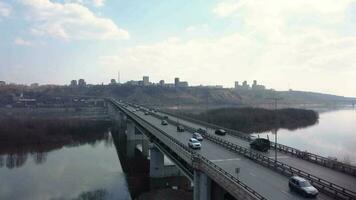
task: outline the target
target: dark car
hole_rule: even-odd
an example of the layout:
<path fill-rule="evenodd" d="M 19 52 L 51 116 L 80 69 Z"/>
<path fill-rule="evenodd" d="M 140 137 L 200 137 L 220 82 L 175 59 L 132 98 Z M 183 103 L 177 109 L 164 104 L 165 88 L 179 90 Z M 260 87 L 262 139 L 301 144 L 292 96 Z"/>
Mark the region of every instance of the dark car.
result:
<path fill-rule="evenodd" d="M 205 129 L 199 128 L 196 130 L 197 133 L 204 134 L 207 132 Z"/>
<path fill-rule="evenodd" d="M 223 136 L 226 135 L 226 131 L 222 129 L 217 129 L 216 131 L 215 129 L 215 134 Z"/>
<path fill-rule="evenodd" d="M 297 176 L 292 176 L 289 180 L 289 188 L 294 191 L 306 197 L 315 197 L 318 195 L 318 191 L 315 187 L 311 185 L 309 181 L 301 177 Z"/>
<path fill-rule="evenodd" d="M 161 125 L 168 125 L 168 122 L 166 120 L 162 120 L 161 123 Z"/>
<path fill-rule="evenodd" d="M 168 116 L 163 116 L 163 119 L 168 119 Z"/>
<path fill-rule="evenodd" d="M 268 151 L 270 148 L 270 141 L 268 139 L 260 138 L 255 138 L 257 139 L 253 139 L 251 143 L 250 141 L 250 147 L 253 149 L 264 152 Z"/>
<path fill-rule="evenodd" d="M 180 132 L 184 132 L 185 130 L 184 126 L 180 125 L 177 126 L 177 131 Z"/>
<path fill-rule="evenodd" d="M 148 115 L 149 115 L 149 112 L 147 111 L 143 114 Z"/>

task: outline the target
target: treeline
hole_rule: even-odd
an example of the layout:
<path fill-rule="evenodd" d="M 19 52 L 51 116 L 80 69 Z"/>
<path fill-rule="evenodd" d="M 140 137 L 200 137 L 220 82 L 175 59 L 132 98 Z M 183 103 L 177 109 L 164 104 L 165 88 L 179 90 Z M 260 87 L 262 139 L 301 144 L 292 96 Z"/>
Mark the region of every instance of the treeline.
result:
<path fill-rule="evenodd" d="M 191 114 L 185 113 L 187 116 L 218 125 L 232 129 L 237 130 L 248 133 L 258 133 L 270 131 L 274 129 L 278 129 L 283 128 L 291 130 L 309 126 L 317 123 L 319 118 L 318 113 L 312 110 L 299 109 L 295 109 L 291 108 L 285 109 L 272 110 L 260 108 L 252 108 L 224 108 L 211 110 L 203 113 L 197 114 Z"/>

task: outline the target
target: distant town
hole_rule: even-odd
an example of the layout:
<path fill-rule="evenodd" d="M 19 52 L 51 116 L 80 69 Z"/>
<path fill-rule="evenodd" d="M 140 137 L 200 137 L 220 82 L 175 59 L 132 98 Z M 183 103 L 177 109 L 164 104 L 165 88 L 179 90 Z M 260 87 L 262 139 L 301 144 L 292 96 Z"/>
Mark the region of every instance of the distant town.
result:
<path fill-rule="evenodd" d="M 109 83 L 107 84 L 106 85 L 114 86 L 130 85 L 133 86 L 154 86 L 158 87 L 179 88 L 195 87 L 208 88 L 225 88 L 221 85 L 207 85 L 189 86 L 189 83 L 186 81 L 181 81 L 179 77 L 174 78 L 174 80 L 172 83 L 168 83 L 164 80 L 160 80 L 158 83 L 150 82 L 150 77 L 148 76 L 143 76 L 142 80 L 131 80 L 124 83 L 120 83 L 119 77 L 116 81 L 116 79 L 111 79 Z M 234 87 L 235 89 L 246 90 L 264 90 L 267 88 L 263 85 L 259 85 L 255 79 L 250 87 L 247 81 L 243 81 L 242 84 L 239 84 L 239 81 L 235 81 Z M 89 84 L 84 80 L 86 79 L 79 79 L 77 80 L 71 80 L 68 86 L 71 87 L 76 87 L 81 88 L 94 86 L 93 84 Z M 7 83 L 4 81 L 0 81 L 0 87 L 7 86 L 14 86 L 18 84 L 11 83 Z M 40 86 L 56 86 L 54 85 L 41 85 L 37 83 L 33 83 L 29 85 L 26 85 L 32 88 L 36 88 Z M 100 84 L 98 85 L 105 85 L 104 83 Z"/>

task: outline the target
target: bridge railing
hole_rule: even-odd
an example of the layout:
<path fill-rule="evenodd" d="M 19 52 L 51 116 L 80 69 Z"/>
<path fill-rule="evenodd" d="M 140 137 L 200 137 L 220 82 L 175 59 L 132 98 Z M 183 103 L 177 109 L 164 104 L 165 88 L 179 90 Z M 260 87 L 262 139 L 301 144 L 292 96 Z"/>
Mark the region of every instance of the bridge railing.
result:
<path fill-rule="evenodd" d="M 245 184 L 240 181 L 235 177 L 199 154 L 196 153 L 185 145 L 180 142 L 171 136 L 151 125 L 143 119 L 137 115 L 133 114 L 128 110 L 124 108 L 114 100 L 109 99 L 111 103 L 115 105 L 127 115 L 134 120 L 148 131 L 155 135 L 157 137 L 167 146 L 168 146 L 175 152 L 185 160 L 189 157 L 190 161 L 186 162 L 189 163 L 195 168 L 205 173 L 215 181 L 218 183 L 231 194 L 238 199 L 256 200 L 263 200 L 267 199 L 261 195 Z"/>
<path fill-rule="evenodd" d="M 236 152 L 254 161 L 270 168 L 278 172 L 287 176 L 297 175 L 305 178 L 311 181 L 315 187 L 322 191 L 330 196 L 336 197 L 338 199 L 343 199 L 347 200 L 356 199 L 356 193 L 343 187 L 308 173 L 304 171 L 275 160 L 275 159 L 270 158 L 261 154 L 253 152 L 248 149 L 235 144 L 210 134 L 206 133 L 202 135 L 207 139 L 221 145 L 234 152 Z"/>
<path fill-rule="evenodd" d="M 207 139 L 223 146 L 230 150 L 238 153 L 250 159 L 274 170 L 287 176 L 291 176 L 296 175 L 304 177 L 311 181 L 317 188 L 330 196 L 335 197 L 339 199 L 343 199 L 347 200 L 356 199 L 356 193 L 343 187 L 308 173 L 304 171 L 275 160 L 275 159 L 270 158 L 261 154 L 250 151 L 250 149 L 240 146 L 225 140 L 219 137 L 206 133 L 201 134 Z M 187 131 L 192 132 L 197 131 L 193 128 L 185 125 L 183 125 Z M 174 125 L 178 125 L 178 122 L 169 118 L 165 120 Z M 164 119 L 162 116 L 155 113 L 152 114 L 157 118 Z"/>
<path fill-rule="evenodd" d="M 281 144 L 277 143 L 277 150 L 286 153 L 290 154 L 301 159 L 315 163 L 319 165 L 333 169 L 356 177 L 356 166 L 351 165 L 338 161 L 327 158 L 319 155 L 304 151 L 291 147 Z M 247 141 L 250 141 L 251 139 L 249 135 L 240 131 L 232 130 L 234 129 L 228 129 L 220 126 L 195 119 L 185 116 L 170 112 L 160 111 L 160 112 L 183 119 L 187 121 L 193 122 L 197 124 L 215 129 L 222 129 L 226 130 L 228 134 L 235 136 Z M 271 147 L 275 148 L 275 143 L 271 141 Z"/>
<path fill-rule="evenodd" d="M 205 173 L 216 182 L 226 190 L 230 192 L 233 196 L 237 197 L 241 197 L 238 199 L 244 199 L 248 200 L 252 199 L 267 200 L 264 197 L 242 182 L 237 178 L 224 170 L 223 169 L 199 154 L 195 154 L 196 166 L 199 169 Z"/>

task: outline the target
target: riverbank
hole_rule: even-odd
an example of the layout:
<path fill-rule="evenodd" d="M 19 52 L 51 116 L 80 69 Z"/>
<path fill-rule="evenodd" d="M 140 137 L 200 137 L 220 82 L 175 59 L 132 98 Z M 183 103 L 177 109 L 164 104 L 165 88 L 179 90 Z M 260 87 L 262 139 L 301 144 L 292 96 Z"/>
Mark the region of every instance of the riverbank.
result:
<path fill-rule="evenodd" d="M 228 128 L 248 133 L 257 133 L 269 131 L 282 128 L 292 130 L 313 125 L 317 123 L 319 118 L 318 113 L 312 110 L 298 109 L 290 108 L 274 110 L 267 109 L 261 108 L 237 108 L 231 107 L 229 108 L 222 108 L 210 110 L 202 113 L 196 114 L 188 113 L 184 113 L 184 115 L 200 120 L 219 125 Z"/>

